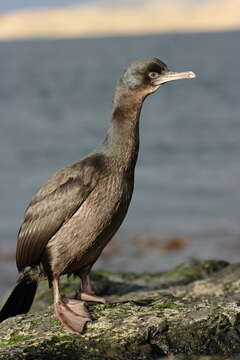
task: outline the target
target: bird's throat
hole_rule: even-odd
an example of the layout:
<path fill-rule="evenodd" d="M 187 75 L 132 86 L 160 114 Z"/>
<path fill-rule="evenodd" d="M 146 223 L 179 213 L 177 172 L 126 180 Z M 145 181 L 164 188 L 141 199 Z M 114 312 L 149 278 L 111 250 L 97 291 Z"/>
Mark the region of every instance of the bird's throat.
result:
<path fill-rule="evenodd" d="M 116 158 L 119 165 L 127 169 L 134 169 L 137 159 L 139 148 L 139 118 L 144 98 L 129 91 L 122 91 L 118 89 L 114 97 L 112 118 L 106 140 L 107 146 L 112 155 Z"/>

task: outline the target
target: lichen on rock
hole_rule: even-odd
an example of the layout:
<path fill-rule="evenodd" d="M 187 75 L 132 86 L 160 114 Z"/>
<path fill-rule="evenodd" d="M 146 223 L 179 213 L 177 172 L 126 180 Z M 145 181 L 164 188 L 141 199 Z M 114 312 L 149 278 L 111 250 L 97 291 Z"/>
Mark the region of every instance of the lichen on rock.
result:
<path fill-rule="evenodd" d="M 104 271 L 95 271 L 92 277 L 95 287 L 99 295 L 116 296 L 121 298 L 121 302 L 102 305 L 88 303 L 89 311 L 92 317 L 93 321 L 87 324 L 85 331 L 82 335 L 70 334 L 53 315 L 51 304 L 52 299 L 46 281 L 41 282 L 31 313 L 6 320 L 0 326 L 0 359 L 8 360 L 51 359 L 111 360 L 143 360 L 165 358 L 173 360 L 192 359 L 212 360 L 239 359 L 240 347 L 240 292 L 238 287 L 240 275 L 240 265 L 230 265 L 223 261 L 193 261 L 179 266 L 172 270 L 157 274 L 112 273 Z M 68 279 L 64 278 L 62 287 L 64 292 L 74 295 L 78 285 L 78 279 Z"/>

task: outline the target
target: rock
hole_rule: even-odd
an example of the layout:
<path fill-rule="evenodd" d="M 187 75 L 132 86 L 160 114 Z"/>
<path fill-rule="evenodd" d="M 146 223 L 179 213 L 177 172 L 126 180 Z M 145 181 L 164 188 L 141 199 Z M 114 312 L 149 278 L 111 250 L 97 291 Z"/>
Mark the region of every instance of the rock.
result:
<path fill-rule="evenodd" d="M 240 359 L 240 323 L 240 264 L 231 265 L 223 261 L 192 261 L 177 267 L 173 270 L 157 274 L 112 273 L 104 271 L 95 271 L 92 276 L 98 295 L 116 296 L 121 297 L 122 303 L 100 305 L 92 304 L 87 305 L 93 321 L 88 324 L 83 335 L 70 334 L 62 326 L 53 314 L 51 304 L 51 293 L 45 280 L 40 284 L 34 305 L 30 314 L 9 319 L 0 324 L 0 359 L 9 360 L 43 360 L 47 359 L 58 360 L 62 359 L 73 360 L 114 360 L 146 360 L 163 358 L 174 360 L 198 359 L 207 360 Z M 64 278 L 62 287 L 64 292 L 73 296 L 80 280 Z"/>

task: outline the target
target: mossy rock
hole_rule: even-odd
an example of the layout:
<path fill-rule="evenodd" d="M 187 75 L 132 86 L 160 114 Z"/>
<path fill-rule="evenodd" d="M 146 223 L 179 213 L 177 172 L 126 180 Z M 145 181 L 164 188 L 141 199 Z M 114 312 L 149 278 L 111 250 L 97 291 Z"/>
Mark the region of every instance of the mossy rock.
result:
<path fill-rule="evenodd" d="M 142 359 L 146 360 L 163 358 L 183 360 L 191 359 L 214 360 L 240 359 L 240 303 L 240 265 L 230 265 L 223 261 L 194 261 L 179 266 L 171 271 L 155 274 L 110 273 L 103 271 L 97 271 L 93 273 L 92 279 L 99 295 L 116 296 L 121 297 L 122 303 L 100 305 L 92 304 L 87 305 L 93 321 L 87 324 L 85 331 L 82 335 L 70 334 L 62 326 L 53 314 L 51 306 L 46 306 L 52 301 L 49 289 L 45 280 L 40 284 L 36 299 L 31 313 L 6 320 L 0 326 L 0 359 L 9 360 L 43 360 L 47 359 L 90 360 L 133 360 Z M 64 278 L 62 282 L 62 290 L 68 294 L 74 294 L 78 286 L 79 279 L 70 279 Z"/>

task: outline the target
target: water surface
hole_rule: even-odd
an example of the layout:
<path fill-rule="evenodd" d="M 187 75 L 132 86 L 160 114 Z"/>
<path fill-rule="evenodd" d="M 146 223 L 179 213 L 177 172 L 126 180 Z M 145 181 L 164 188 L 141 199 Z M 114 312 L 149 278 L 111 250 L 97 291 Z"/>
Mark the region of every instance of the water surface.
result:
<path fill-rule="evenodd" d="M 56 170 L 80 159 L 104 139 L 111 113 L 111 101 L 116 81 L 126 63 L 137 58 L 155 56 L 166 62 L 172 70 L 180 71 L 193 70 L 200 76 L 197 80 L 175 82 L 165 85 L 155 94 L 147 99 L 144 105 L 141 118 L 141 145 L 136 174 L 135 190 L 130 210 L 119 234 L 117 256 L 106 257 L 98 262 L 97 266 L 113 270 L 156 271 L 168 268 L 191 257 L 210 258 L 220 258 L 238 262 L 240 255 L 240 193 L 239 189 L 240 175 L 240 107 L 239 94 L 240 74 L 239 67 L 240 59 L 239 32 L 227 33 L 147 36 L 97 39 L 49 40 L 9 43 L 0 43 L 0 171 L 1 175 L 0 188 L 0 252 L 14 251 L 17 232 L 26 206 L 37 189 Z M 144 253 L 137 251 L 135 242 L 128 239 L 143 232 L 162 240 L 175 236 L 180 236 L 186 239 L 189 245 L 181 251 L 164 253 L 146 248 Z M 0 267 L 0 289 L 6 288 L 15 276 L 15 266 L 2 260 Z"/>

